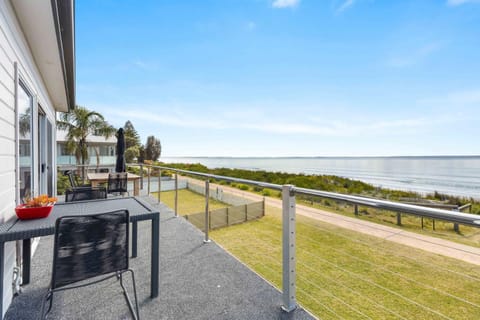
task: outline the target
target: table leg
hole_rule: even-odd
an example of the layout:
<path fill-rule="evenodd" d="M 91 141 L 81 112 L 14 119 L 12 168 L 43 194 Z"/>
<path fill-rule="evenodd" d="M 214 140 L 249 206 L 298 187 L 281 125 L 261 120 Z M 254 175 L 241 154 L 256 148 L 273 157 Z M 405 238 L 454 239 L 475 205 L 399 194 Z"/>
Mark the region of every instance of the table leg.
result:
<path fill-rule="evenodd" d="M 30 281 L 31 258 L 31 239 L 24 239 L 23 242 L 22 258 L 23 256 L 22 263 L 23 266 L 22 271 L 22 284 L 24 285 L 29 283 Z"/>
<path fill-rule="evenodd" d="M 5 244 L 6 243 L 2 242 L 0 244 L 0 318 L 3 319 L 3 293 L 4 289 L 3 285 L 4 281 L 4 256 Z"/>
<path fill-rule="evenodd" d="M 132 223 L 132 258 L 136 258 L 137 256 L 137 247 L 138 229 L 138 223 L 139 222 L 135 221 L 133 222 Z"/>
<path fill-rule="evenodd" d="M 152 219 L 151 246 L 151 298 L 154 298 L 158 296 L 159 276 L 159 241 L 160 221 L 159 214 L 155 214 Z"/>

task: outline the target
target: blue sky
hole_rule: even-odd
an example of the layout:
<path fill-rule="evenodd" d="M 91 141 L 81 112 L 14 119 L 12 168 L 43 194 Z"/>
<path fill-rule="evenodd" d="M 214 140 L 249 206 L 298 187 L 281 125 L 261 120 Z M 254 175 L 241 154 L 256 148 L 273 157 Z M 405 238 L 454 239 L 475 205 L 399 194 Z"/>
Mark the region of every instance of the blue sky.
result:
<path fill-rule="evenodd" d="M 480 155 L 480 0 L 399 1 L 361 0 L 194 0 L 171 1 L 83 0 L 76 2 L 77 103 L 102 113 L 110 123 L 118 127 L 130 119 L 145 142 L 147 135 L 156 135 L 162 142 L 162 157 L 177 156 L 375 156 L 412 155 Z"/>

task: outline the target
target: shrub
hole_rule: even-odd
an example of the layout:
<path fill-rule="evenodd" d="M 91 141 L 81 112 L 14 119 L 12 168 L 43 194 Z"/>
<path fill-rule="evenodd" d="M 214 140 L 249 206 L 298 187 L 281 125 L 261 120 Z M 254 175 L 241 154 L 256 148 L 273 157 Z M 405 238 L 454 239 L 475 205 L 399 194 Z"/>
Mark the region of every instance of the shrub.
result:
<path fill-rule="evenodd" d="M 57 193 L 58 195 L 62 195 L 64 194 L 66 189 L 70 187 L 70 185 L 68 177 L 62 174 L 58 174 L 57 177 Z"/>
<path fill-rule="evenodd" d="M 139 175 L 140 173 L 140 169 L 141 168 L 137 167 L 128 166 L 127 168 L 127 172 Z"/>

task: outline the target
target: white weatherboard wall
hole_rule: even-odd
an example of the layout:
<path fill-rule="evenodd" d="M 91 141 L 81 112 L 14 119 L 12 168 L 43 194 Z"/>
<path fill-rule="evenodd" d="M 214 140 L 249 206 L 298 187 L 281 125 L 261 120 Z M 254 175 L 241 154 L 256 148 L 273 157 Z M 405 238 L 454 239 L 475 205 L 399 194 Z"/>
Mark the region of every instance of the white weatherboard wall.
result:
<path fill-rule="evenodd" d="M 15 105 L 15 63 L 17 64 L 19 76 L 34 96 L 34 123 L 36 123 L 36 107 L 39 103 L 46 113 L 47 118 L 54 124 L 55 120 L 55 112 L 47 91 L 24 36 L 9 0 L 0 0 L 0 223 L 13 218 L 15 214 L 14 210 L 16 203 L 16 180 L 15 176 L 16 164 L 16 147 L 15 136 L 16 128 Z M 6 311 L 11 301 L 13 292 L 12 288 L 13 270 L 15 263 L 15 242 L 10 242 L 5 245 L 5 276 L 3 280 L 4 292 L 3 310 Z M 38 144 L 34 143 L 33 155 L 38 154 Z M 37 140 L 35 124 L 33 130 L 34 136 L 33 141 Z M 33 174 L 34 180 L 38 175 L 38 168 Z"/>

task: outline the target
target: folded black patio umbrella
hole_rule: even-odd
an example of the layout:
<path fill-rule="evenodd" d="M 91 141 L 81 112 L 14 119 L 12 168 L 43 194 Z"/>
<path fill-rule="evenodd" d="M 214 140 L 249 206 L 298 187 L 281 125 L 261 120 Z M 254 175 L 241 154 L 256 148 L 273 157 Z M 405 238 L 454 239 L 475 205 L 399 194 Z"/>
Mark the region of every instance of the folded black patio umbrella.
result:
<path fill-rule="evenodd" d="M 116 163 L 115 172 L 125 172 L 126 170 L 125 157 L 125 139 L 124 132 L 123 128 L 121 128 L 117 131 L 116 138 L 117 136 L 116 155 Z"/>

